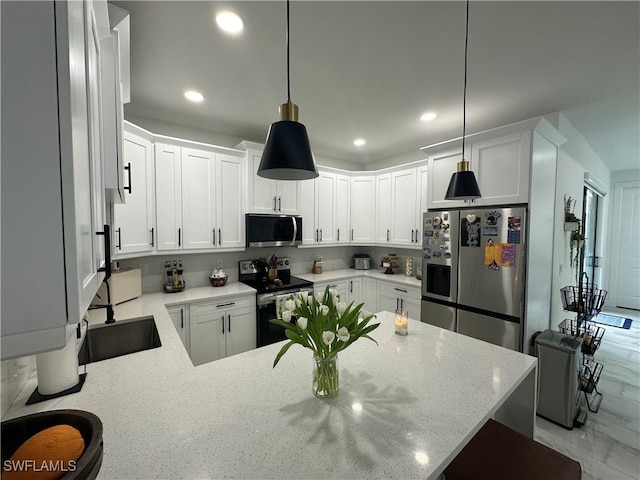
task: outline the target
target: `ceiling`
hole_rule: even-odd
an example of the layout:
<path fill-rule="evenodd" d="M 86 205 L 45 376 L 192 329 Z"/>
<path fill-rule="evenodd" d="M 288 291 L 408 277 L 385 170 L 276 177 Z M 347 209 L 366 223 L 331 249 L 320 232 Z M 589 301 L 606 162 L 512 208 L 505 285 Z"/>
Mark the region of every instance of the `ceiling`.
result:
<path fill-rule="evenodd" d="M 459 1 L 295 1 L 291 2 L 291 100 L 300 107 L 300 121 L 306 125 L 315 154 L 363 164 L 380 161 L 462 135 L 465 2 Z M 640 2 L 520 1 L 498 2 L 474 1 L 470 2 L 467 105 L 467 133 L 472 133 L 561 110 L 612 170 L 640 168 Z M 117 5 L 131 12 L 131 103 L 125 106 L 125 116 L 145 117 L 262 143 L 270 124 L 278 119 L 278 106 L 287 101 L 285 32 L 286 12 L 285 1 L 227 2 L 194 1 L 115 1 Z M 244 33 L 234 36 L 221 32 L 215 24 L 214 13 L 224 8 L 235 10 L 245 21 Z M 206 97 L 202 104 L 187 103 L 182 94 L 185 89 L 197 89 Z M 419 116 L 429 110 L 439 114 L 433 122 L 420 122 Z M 363 148 L 352 145 L 356 136 L 367 139 Z"/>

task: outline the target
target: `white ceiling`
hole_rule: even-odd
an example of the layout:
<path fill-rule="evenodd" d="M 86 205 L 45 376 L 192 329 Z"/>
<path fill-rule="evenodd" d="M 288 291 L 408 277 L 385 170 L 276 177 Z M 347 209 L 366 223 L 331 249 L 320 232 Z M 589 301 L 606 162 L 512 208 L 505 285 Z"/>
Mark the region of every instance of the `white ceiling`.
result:
<path fill-rule="evenodd" d="M 300 121 L 306 125 L 314 153 L 357 163 L 375 162 L 461 135 L 465 4 L 461 1 L 295 1 L 291 3 L 291 100 L 300 107 Z M 556 111 L 563 111 L 612 170 L 640 168 L 640 2 L 517 1 L 499 2 L 471 1 L 470 8 L 467 108 L 467 134 Z M 113 2 L 131 12 L 131 43 L 132 101 L 125 108 L 126 116 L 141 116 L 263 143 L 269 125 L 278 119 L 278 106 L 286 101 L 285 2 L 117 1 Z M 242 15 L 247 27 L 241 36 L 228 36 L 215 27 L 214 13 L 226 7 Z M 197 105 L 186 102 L 181 93 L 191 87 L 205 94 L 205 103 Z M 429 124 L 418 121 L 424 111 L 436 111 L 439 117 Z M 357 137 L 364 137 L 368 143 L 359 149 L 351 143 Z"/>

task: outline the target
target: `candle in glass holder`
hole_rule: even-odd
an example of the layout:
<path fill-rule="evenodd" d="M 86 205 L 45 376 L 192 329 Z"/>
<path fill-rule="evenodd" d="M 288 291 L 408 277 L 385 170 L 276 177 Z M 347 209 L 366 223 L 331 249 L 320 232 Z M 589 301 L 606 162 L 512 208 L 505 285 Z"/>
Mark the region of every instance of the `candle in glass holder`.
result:
<path fill-rule="evenodd" d="M 399 335 L 408 335 L 408 312 L 401 310 L 396 310 L 395 317 L 395 333 Z"/>

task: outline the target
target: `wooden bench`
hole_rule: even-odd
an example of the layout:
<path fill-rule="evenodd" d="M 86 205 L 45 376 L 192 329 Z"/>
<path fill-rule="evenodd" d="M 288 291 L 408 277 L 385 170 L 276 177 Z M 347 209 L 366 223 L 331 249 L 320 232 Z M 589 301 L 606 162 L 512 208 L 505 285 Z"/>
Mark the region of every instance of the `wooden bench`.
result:
<path fill-rule="evenodd" d="M 502 480 L 510 479 L 525 480 L 580 480 L 582 476 L 580 463 L 493 420 L 489 420 L 444 471 L 447 480 L 477 480 L 481 479 Z"/>

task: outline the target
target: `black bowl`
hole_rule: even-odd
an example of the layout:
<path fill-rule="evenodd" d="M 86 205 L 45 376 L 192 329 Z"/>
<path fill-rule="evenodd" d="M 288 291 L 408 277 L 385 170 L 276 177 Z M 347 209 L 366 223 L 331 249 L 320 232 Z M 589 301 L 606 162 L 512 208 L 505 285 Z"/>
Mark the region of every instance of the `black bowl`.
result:
<path fill-rule="evenodd" d="M 77 429 L 82 435 L 85 445 L 85 450 L 76 463 L 76 471 L 70 471 L 60 478 L 64 480 L 79 479 L 95 479 L 101 467 L 103 454 L 102 423 L 97 416 L 89 412 L 78 410 L 68 409 L 64 410 L 56 410 L 32 414 L 1 422 L 1 435 L 2 439 L 1 450 L 2 464 L 11 457 L 22 444 L 32 436 L 48 428 L 63 424 L 67 424 Z"/>

